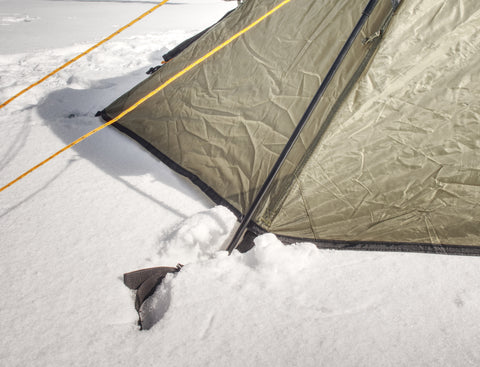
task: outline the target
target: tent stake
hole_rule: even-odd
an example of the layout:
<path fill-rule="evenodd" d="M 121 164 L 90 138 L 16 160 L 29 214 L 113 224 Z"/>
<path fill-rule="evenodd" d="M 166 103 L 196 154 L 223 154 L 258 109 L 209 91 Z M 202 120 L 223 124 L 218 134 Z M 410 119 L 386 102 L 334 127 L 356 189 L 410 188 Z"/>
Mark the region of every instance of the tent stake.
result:
<path fill-rule="evenodd" d="M 243 237 L 251 220 L 255 214 L 262 200 L 273 182 L 289 153 L 294 145 L 316 106 L 320 100 L 344 59 L 354 41 L 357 37 L 361 29 L 377 4 L 378 0 L 370 0 L 362 13 L 360 18 L 325 77 L 293 132 L 282 151 L 262 186 L 253 201 L 249 209 L 241 221 L 239 226 L 227 248 L 229 255 L 236 249 Z"/>

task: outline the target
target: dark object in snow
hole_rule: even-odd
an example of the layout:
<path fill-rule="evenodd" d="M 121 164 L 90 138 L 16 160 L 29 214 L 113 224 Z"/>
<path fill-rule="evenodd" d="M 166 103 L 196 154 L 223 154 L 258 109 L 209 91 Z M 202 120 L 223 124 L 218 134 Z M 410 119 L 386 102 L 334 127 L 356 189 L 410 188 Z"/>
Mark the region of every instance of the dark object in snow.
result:
<path fill-rule="evenodd" d="M 177 267 L 158 267 L 143 269 L 127 273 L 124 274 L 124 283 L 127 287 L 136 291 L 135 304 L 135 308 L 139 314 L 139 324 L 141 327 L 140 309 L 145 300 L 153 294 L 158 285 L 160 285 L 165 276 L 170 273 L 175 273 L 179 271 L 183 265 L 177 263 Z"/>

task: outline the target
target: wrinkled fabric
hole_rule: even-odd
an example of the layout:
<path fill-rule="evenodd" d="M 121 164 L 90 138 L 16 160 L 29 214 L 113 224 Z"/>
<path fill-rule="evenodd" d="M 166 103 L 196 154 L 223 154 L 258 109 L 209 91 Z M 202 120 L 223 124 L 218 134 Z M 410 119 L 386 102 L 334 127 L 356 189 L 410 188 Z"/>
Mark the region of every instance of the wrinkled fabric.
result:
<path fill-rule="evenodd" d="M 394 19 L 370 68 L 351 93 L 295 183 L 279 214 L 270 228 L 274 232 L 303 237 L 352 241 L 377 241 L 480 246 L 480 4 L 477 0 L 465 1 L 404 1 Z"/>

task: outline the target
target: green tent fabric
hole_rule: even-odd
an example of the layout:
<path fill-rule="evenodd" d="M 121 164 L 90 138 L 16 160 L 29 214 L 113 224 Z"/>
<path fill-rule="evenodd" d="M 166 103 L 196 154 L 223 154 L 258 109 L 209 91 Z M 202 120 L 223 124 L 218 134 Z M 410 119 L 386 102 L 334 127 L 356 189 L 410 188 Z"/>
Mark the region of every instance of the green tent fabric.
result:
<path fill-rule="evenodd" d="M 439 1 L 429 0 L 379 0 L 286 160 L 250 226 L 255 234 L 270 230 L 286 242 L 305 240 L 324 247 L 408 251 L 442 252 L 456 254 L 480 254 L 480 4 L 477 0 Z M 134 138 L 175 170 L 188 177 L 216 202 L 228 206 L 240 217 L 245 214 L 309 103 L 365 8 L 368 0 L 293 0 L 277 12 L 120 120 L 115 126 Z M 102 112 L 105 119 L 113 118 L 183 68 L 279 4 L 281 0 L 248 0 L 202 35 L 177 56 L 137 86 L 120 97 Z"/>

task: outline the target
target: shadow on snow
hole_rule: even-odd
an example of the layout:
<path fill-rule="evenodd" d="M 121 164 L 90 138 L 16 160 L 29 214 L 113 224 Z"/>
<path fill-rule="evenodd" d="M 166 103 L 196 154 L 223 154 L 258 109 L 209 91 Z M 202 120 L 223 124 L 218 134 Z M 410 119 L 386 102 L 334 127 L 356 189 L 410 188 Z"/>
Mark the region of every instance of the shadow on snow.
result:
<path fill-rule="evenodd" d="M 49 94 L 38 106 L 38 112 L 44 122 L 66 145 L 94 129 L 103 121 L 95 116 L 96 111 L 103 109 L 115 99 L 145 78 L 145 68 L 124 76 L 94 82 L 85 88 L 85 83 L 72 77 L 67 81 L 71 87 L 55 91 Z M 88 138 L 72 148 L 80 158 L 87 159 L 100 169 L 126 186 L 130 189 L 162 206 L 180 218 L 186 218 L 185 214 L 163 202 L 162 199 L 144 191 L 127 181 L 124 177 L 145 175 L 150 174 L 154 180 L 163 183 L 188 196 L 198 197 L 198 190 L 192 186 L 185 185 L 183 179 L 165 167 L 163 163 L 155 159 L 144 159 L 150 154 L 129 138 L 111 126 Z M 210 203 L 206 197 L 204 203 Z M 78 89 L 79 84 L 85 89 Z"/>

